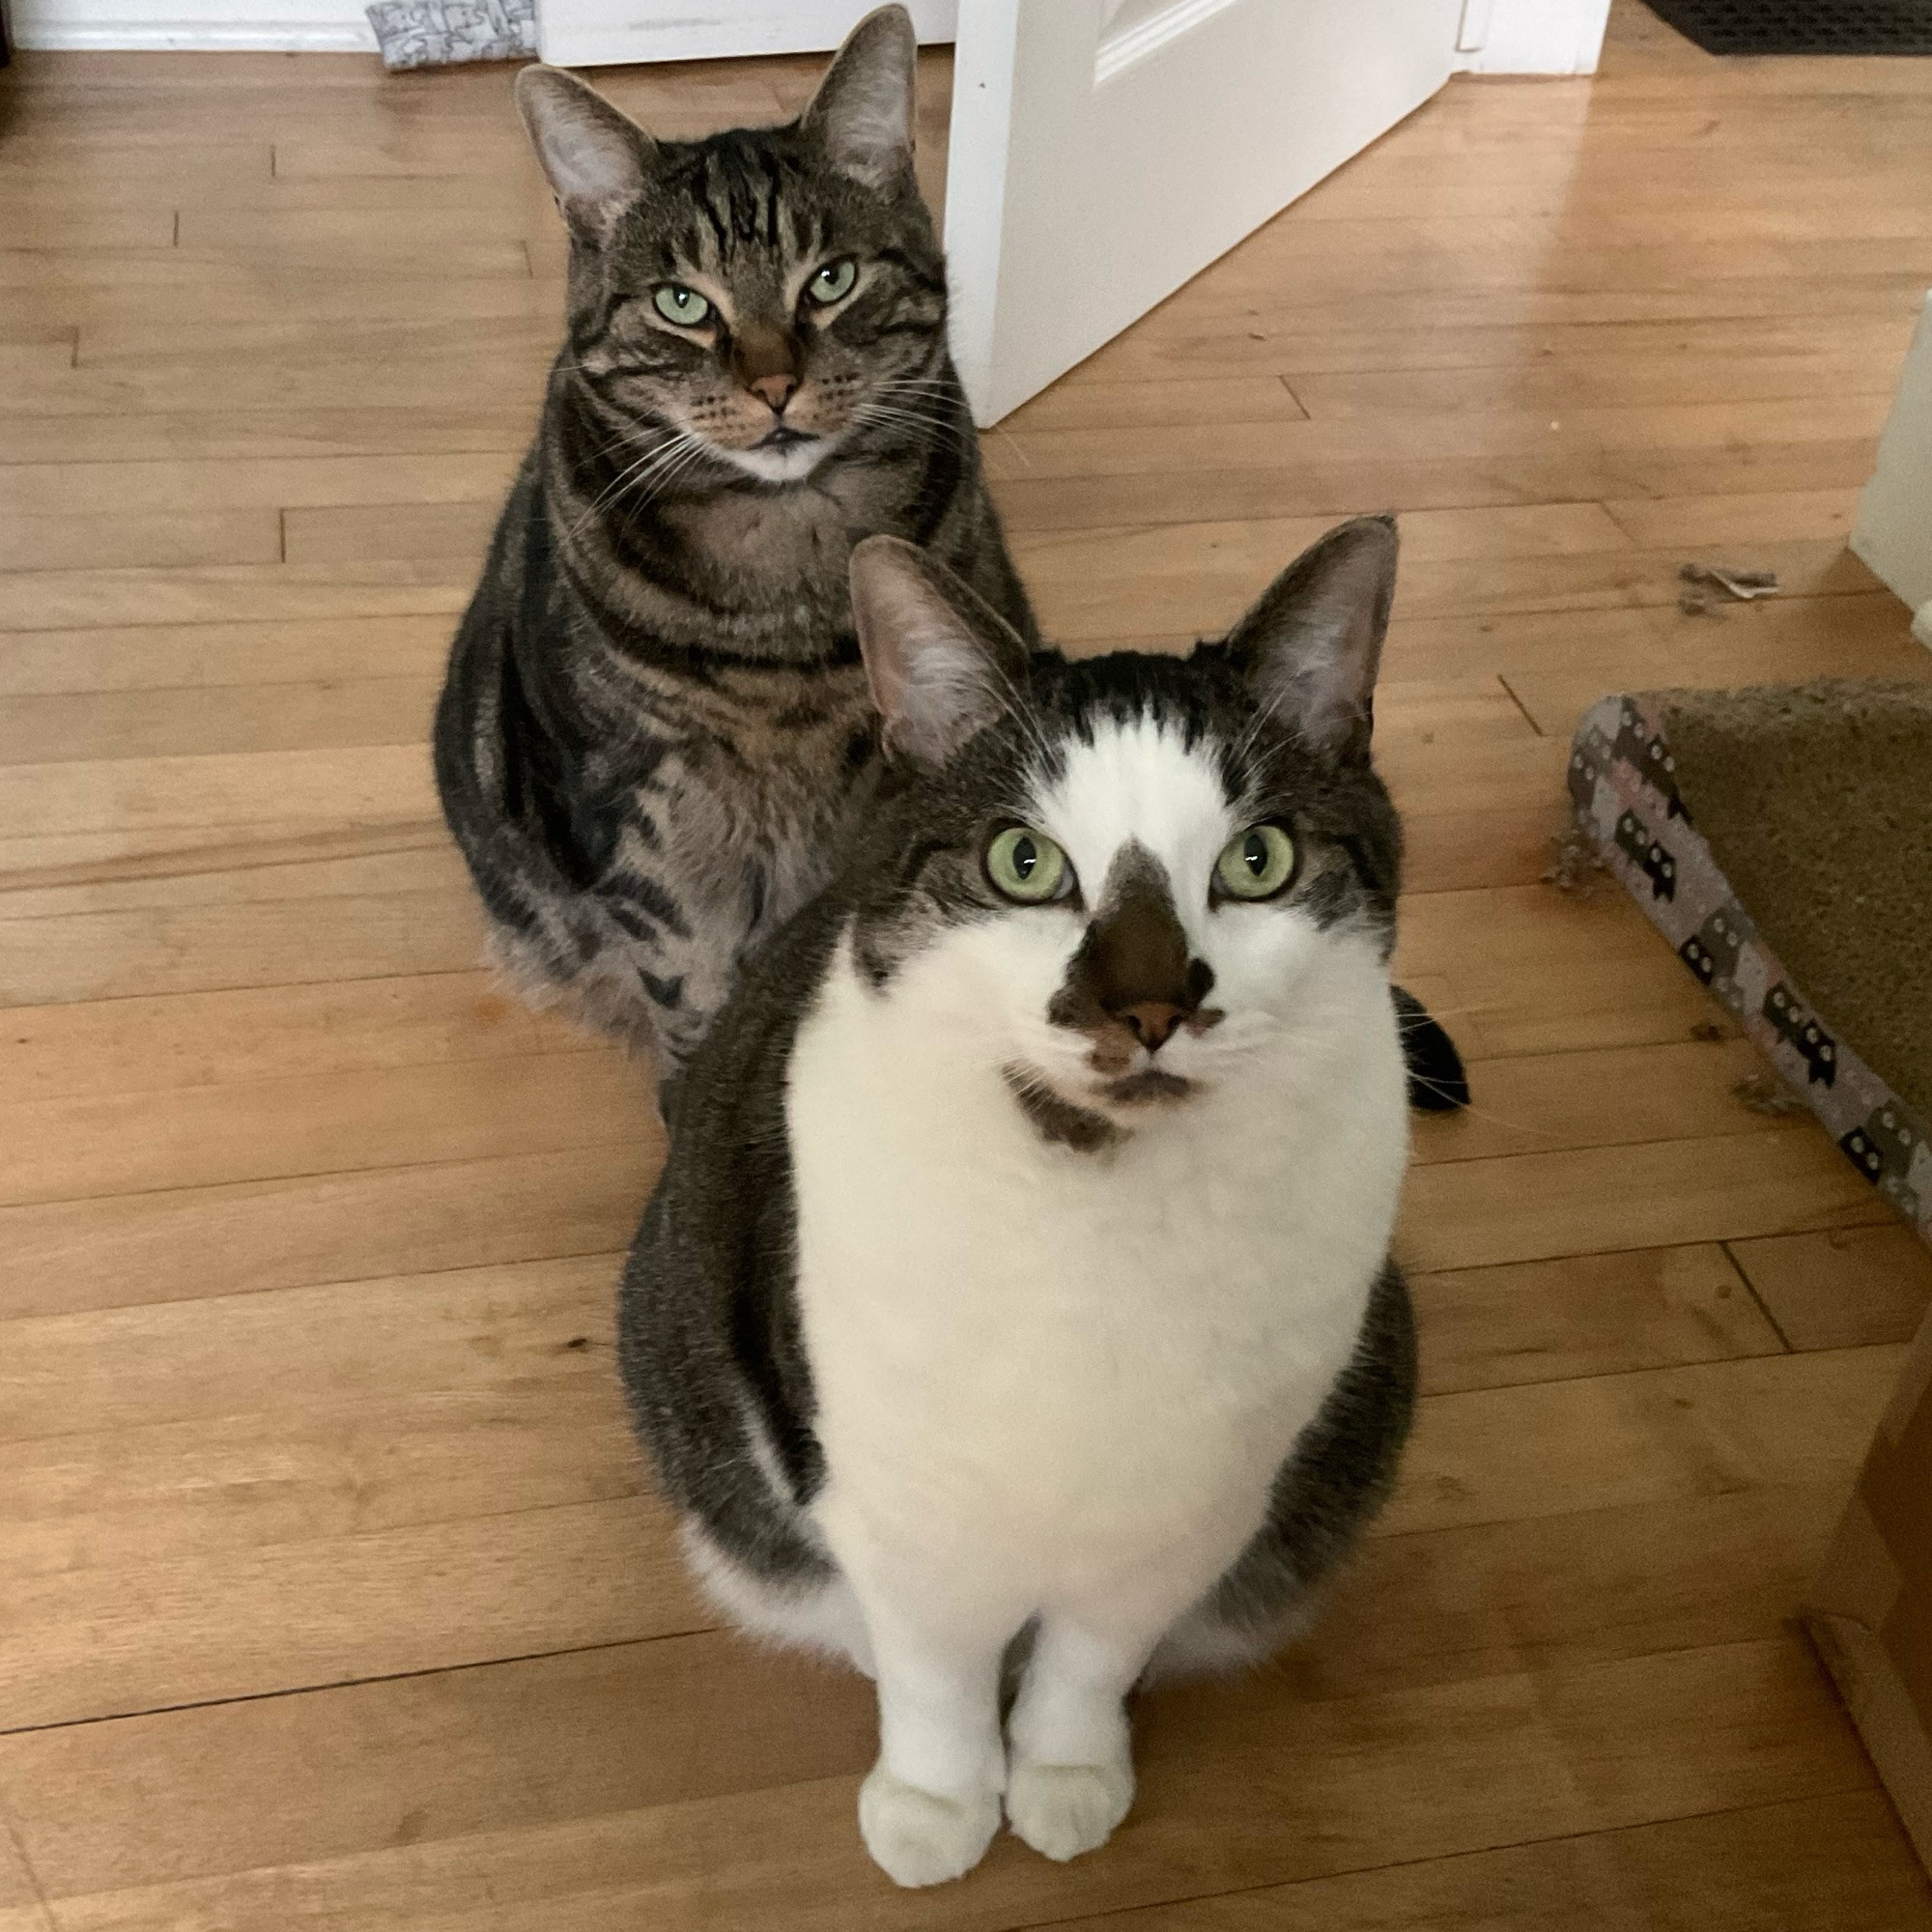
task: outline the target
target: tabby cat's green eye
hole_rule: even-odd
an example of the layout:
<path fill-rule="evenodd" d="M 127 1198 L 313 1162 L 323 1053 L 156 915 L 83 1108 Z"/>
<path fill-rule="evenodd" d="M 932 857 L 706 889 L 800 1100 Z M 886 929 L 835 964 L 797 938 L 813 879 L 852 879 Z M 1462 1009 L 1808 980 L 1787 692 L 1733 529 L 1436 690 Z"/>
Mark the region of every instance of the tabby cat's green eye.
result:
<path fill-rule="evenodd" d="M 844 258 L 822 267 L 809 279 L 807 292 L 811 300 L 822 305 L 829 305 L 838 301 L 850 292 L 857 278 L 857 264 L 851 258 Z"/>
<path fill-rule="evenodd" d="M 690 327 L 702 324 L 711 314 L 712 305 L 705 298 L 686 286 L 667 283 L 658 287 L 653 296 L 654 305 L 660 315 L 675 325 Z"/>
<path fill-rule="evenodd" d="M 1227 844 L 1216 863 L 1215 878 L 1220 890 L 1232 898 L 1260 901 L 1276 895 L 1291 883 L 1296 868 L 1296 847 L 1289 832 L 1276 824 L 1259 824 L 1239 834 Z"/>
<path fill-rule="evenodd" d="M 1002 830 L 988 842 L 984 867 L 993 886 L 1006 896 L 1020 903 L 1038 904 L 1059 897 L 1071 881 L 1070 867 L 1062 849 L 1044 834 L 1018 825 Z"/>

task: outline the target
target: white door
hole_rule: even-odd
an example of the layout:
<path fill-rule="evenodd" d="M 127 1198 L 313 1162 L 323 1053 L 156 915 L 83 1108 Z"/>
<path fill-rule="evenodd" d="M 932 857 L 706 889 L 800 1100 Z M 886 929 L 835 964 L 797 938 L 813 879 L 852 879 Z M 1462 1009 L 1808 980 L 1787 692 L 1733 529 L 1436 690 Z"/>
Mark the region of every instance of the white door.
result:
<path fill-rule="evenodd" d="M 1125 327 L 1434 94 L 1455 66 L 1463 0 L 959 0 L 946 218 L 954 354 L 979 422 L 997 421 Z"/>

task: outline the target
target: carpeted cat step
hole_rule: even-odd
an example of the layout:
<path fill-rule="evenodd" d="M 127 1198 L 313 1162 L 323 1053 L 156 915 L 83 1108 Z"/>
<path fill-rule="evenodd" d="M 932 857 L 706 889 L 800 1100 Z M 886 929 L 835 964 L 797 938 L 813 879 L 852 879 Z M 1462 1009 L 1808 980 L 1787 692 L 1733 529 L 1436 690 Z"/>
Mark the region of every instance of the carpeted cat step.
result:
<path fill-rule="evenodd" d="M 1661 691 L 1607 696 L 1583 715 L 1574 738 L 1568 783 L 1578 820 L 1609 867 L 1690 970 L 1739 1023 L 1833 1134 L 1847 1157 L 1932 1244 L 1932 685 L 1823 680 L 1806 685 L 1725 691 Z"/>

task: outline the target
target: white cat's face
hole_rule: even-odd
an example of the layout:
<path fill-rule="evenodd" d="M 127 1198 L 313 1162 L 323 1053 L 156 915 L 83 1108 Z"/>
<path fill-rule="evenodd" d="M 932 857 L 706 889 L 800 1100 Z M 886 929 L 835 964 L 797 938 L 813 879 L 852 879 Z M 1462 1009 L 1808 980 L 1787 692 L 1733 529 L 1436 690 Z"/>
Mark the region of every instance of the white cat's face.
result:
<path fill-rule="evenodd" d="M 1344 1064 L 1366 1024 L 1393 1032 L 1387 978 L 1401 849 L 1399 822 L 1370 761 L 1374 682 L 1394 588 L 1396 537 L 1389 520 L 1358 519 L 1334 530 L 1287 568 L 1230 635 L 1182 658 L 1125 652 L 1075 662 L 1029 648 L 973 591 L 911 546 L 885 536 L 859 543 L 851 560 L 854 614 L 887 749 L 911 781 L 879 821 L 853 931 L 859 972 L 889 998 L 917 997 L 929 1034 L 995 1067 L 1048 1137 L 1092 1146 L 1249 1075 L 1281 1088 Z"/>
<path fill-rule="evenodd" d="M 1381 934 L 1359 917 L 1336 876 L 1347 857 L 1292 815 L 1231 790 L 1219 746 L 1146 715 L 1124 722 L 1109 719 L 1065 747 L 1058 773 L 1033 781 L 1024 816 L 991 828 L 980 860 L 1001 910 L 950 926 L 904 968 L 903 995 L 933 1004 L 962 1049 L 983 1056 L 1012 1080 L 1120 1125 L 1135 1124 L 1238 1076 L 1262 1048 L 1303 1037 L 1318 1060 L 1321 1036 L 1361 1011 L 1364 983 L 1386 989 Z"/>

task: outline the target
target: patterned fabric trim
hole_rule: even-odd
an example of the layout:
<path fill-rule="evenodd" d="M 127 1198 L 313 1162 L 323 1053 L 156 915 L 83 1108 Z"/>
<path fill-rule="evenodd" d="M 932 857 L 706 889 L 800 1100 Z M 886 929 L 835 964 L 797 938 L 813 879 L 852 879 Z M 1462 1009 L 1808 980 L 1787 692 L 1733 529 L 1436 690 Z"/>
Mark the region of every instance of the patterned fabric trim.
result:
<path fill-rule="evenodd" d="M 1578 821 L 1614 873 L 1694 976 L 1730 1013 L 1825 1125 L 1852 1163 L 1932 1245 L 1932 1124 L 1916 1116 L 1816 1011 L 1758 932 L 1691 821 L 1676 785 L 1674 761 L 1657 713 L 1642 696 L 1605 696 L 1583 715 L 1574 738 L 1567 783 Z"/>
<path fill-rule="evenodd" d="M 536 0 L 378 0 L 365 8 L 386 69 L 402 71 L 428 66 L 526 58 L 536 53 Z"/>

